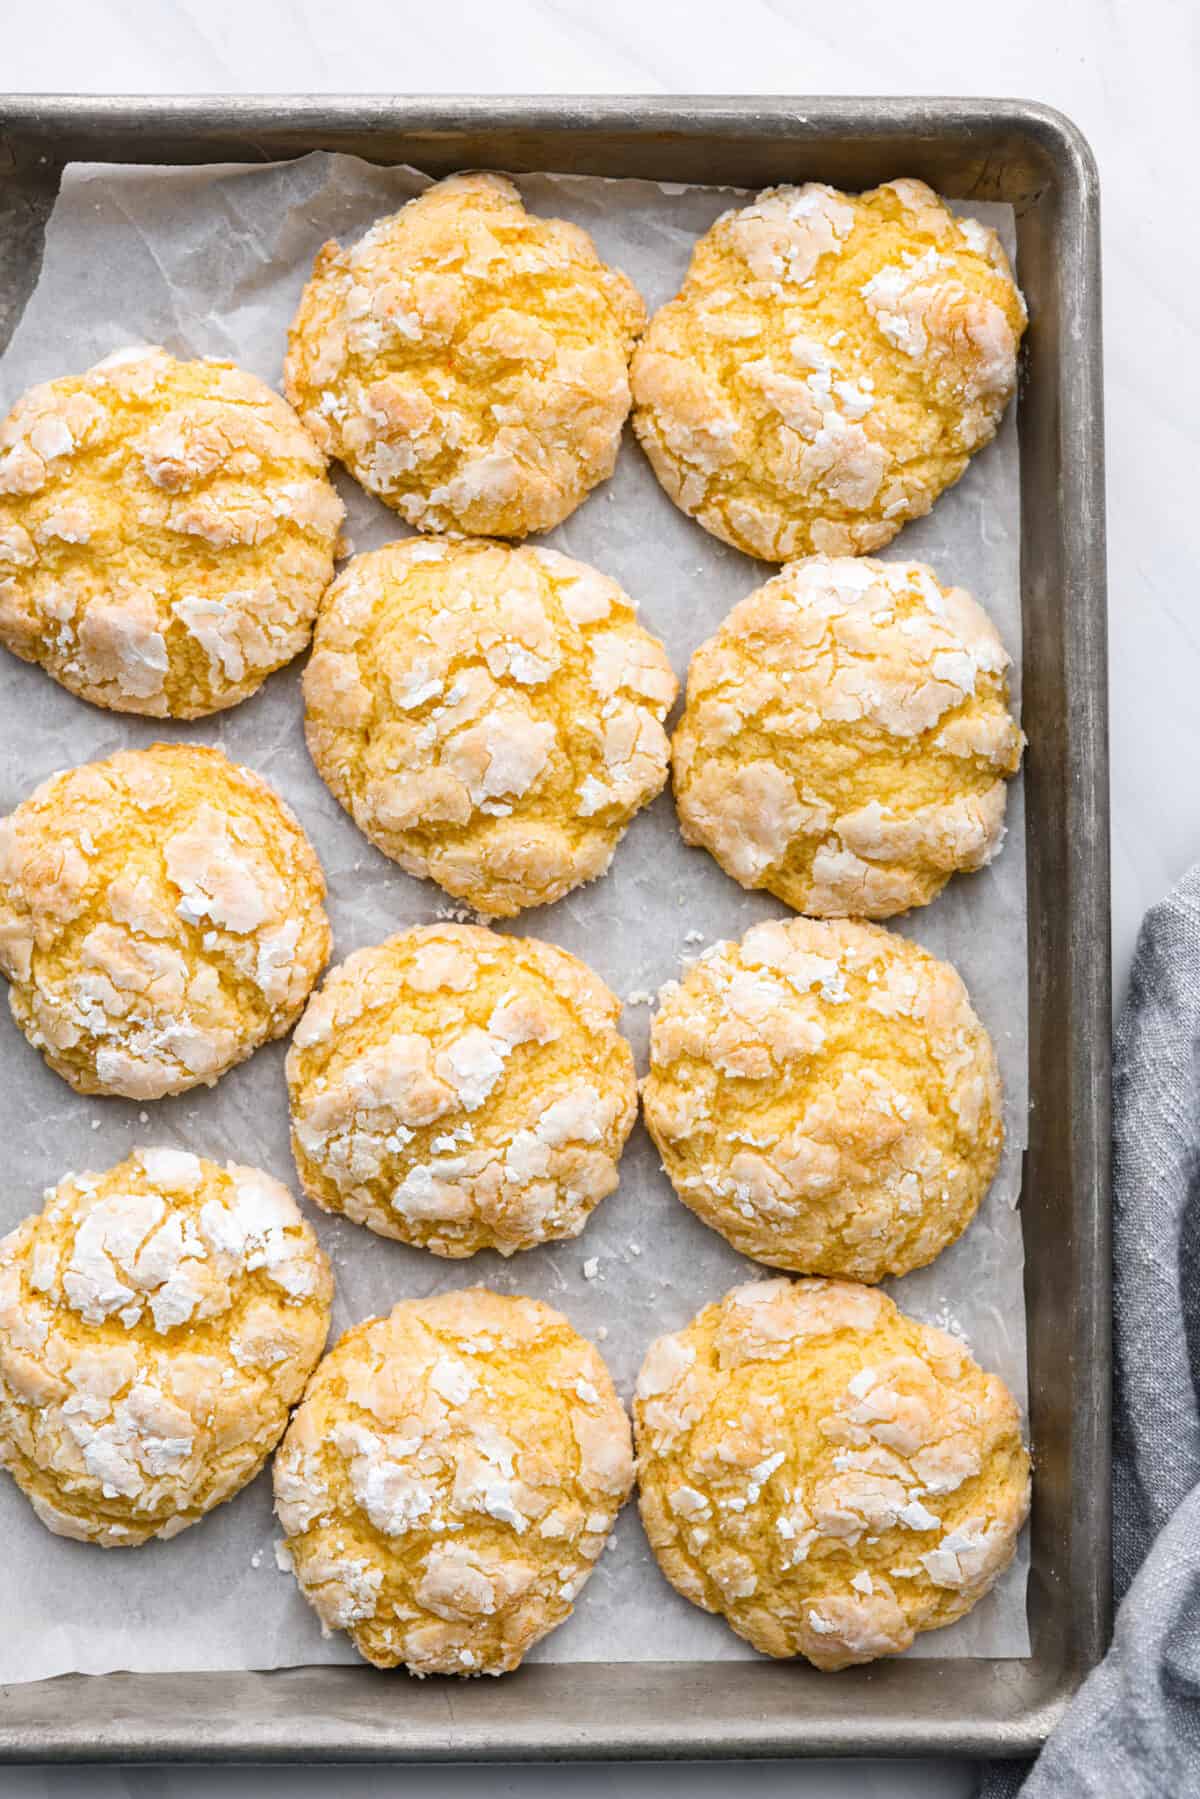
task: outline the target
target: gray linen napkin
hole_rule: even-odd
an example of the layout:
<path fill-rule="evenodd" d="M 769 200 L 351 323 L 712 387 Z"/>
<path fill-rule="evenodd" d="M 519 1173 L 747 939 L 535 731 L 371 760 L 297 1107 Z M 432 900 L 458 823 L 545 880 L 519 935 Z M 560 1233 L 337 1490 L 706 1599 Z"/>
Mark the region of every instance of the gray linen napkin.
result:
<path fill-rule="evenodd" d="M 1034 1765 L 994 1764 L 984 1769 L 978 1799 L 1102 1799 L 1180 1799 L 1200 1791 L 1200 1084 L 1200 865 L 1143 921 L 1114 1050 L 1114 1579 L 1119 1608 L 1110 1653 L 1089 1677 Z"/>

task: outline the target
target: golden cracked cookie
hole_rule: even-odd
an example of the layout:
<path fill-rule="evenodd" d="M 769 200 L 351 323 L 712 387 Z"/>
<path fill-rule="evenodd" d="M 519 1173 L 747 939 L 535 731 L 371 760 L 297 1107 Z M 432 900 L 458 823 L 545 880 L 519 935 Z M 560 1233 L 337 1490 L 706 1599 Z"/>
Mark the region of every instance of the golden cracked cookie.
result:
<path fill-rule="evenodd" d="M 306 647 L 321 594 L 331 579 L 343 505 L 326 477 L 325 459 L 284 400 L 252 375 L 216 358 L 182 362 L 155 348 L 122 350 L 84 373 L 30 389 L 0 427 L 0 641 L 25 660 L 38 663 L 68 690 L 102 707 L 157 717 L 193 718 L 233 705 Z"/>
<path fill-rule="evenodd" d="M 616 1028 L 620 1002 L 580 960 L 551 945 L 461 924 L 414 928 L 354 954 L 332 971 L 296 1028 L 287 1060 L 293 1148 L 304 1190 L 316 1203 L 381 1233 L 456 1258 L 490 1247 L 506 1255 L 542 1242 L 578 1235 L 597 1202 L 616 1187 L 620 1154 L 636 1117 L 637 1093 L 632 1052 Z"/>
<path fill-rule="evenodd" d="M 552 550 L 414 537 L 353 558 L 325 598 L 304 680 L 306 738 L 319 773 L 368 838 L 411 874 L 427 877 L 486 916 L 505 916 L 552 901 L 604 872 L 629 821 L 665 784 L 670 747 L 661 725 L 678 689 L 663 646 L 637 623 L 635 605 L 613 580 Z"/>
<path fill-rule="evenodd" d="M 876 1281 L 926 1265 L 965 1230 L 996 1172 L 1003 1142 L 1000 1082 L 992 1045 L 954 968 L 898 935 L 869 924 L 796 919 L 759 924 L 739 942 L 720 942 L 703 953 L 680 982 L 667 984 L 652 1026 L 649 1073 L 643 1085 L 644 1118 L 680 1199 L 742 1254 L 793 1271 Z"/>
<path fill-rule="evenodd" d="M 159 744 L 115 755 L 50 777 L 0 823 L 0 971 L 9 978 L 9 1008 L 26 1038 L 77 1092 L 151 1099 L 209 1084 L 264 1043 L 287 1032 L 298 1016 L 330 951 L 323 872 L 292 810 L 264 781 L 211 747 Z"/>
<path fill-rule="evenodd" d="M 956 1338 L 906 1317 L 883 1292 L 851 1283 L 774 1279 L 741 1286 L 650 1347 L 638 1379 L 635 1413 L 641 1516 L 663 1574 L 692 1603 L 719 1614 L 757 1650 L 774 1657 L 802 1656 L 830 1671 L 907 1650 L 917 1633 L 951 1624 L 979 1602 L 1009 1563 L 1029 1507 L 1029 1465 L 1016 1404 L 1001 1380 L 979 1368 Z"/>
<path fill-rule="evenodd" d="M 674 793 L 684 839 L 707 848 L 725 870 L 746 888 L 765 888 L 801 913 L 884 918 L 933 900 L 955 871 L 978 869 L 992 859 L 1003 841 L 1007 778 L 1017 771 L 1024 738 L 1008 710 L 1008 656 L 987 616 L 966 591 L 941 586 L 931 570 L 919 564 L 817 556 L 791 564 L 734 608 L 714 637 L 695 651 L 688 674 L 687 705 L 673 742 Z"/>
<path fill-rule="evenodd" d="M 327 1629 L 347 1629 L 359 1653 L 379 1668 L 404 1663 L 413 1674 L 499 1674 L 513 1670 L 533 1644 L 569 1616 L 633 1483 L 630 1426 L 602 1359 L 562 1315 L 541 1303 L 476 1289 L 400 1302 L 386 1318 L 369 1319 L 342 1337 L 315 1374 L 274 1462 L 276 1506 L 300 1587 Z"/>
<path fill-rule="evenodd" d="M 69 1175 L 45 1194 L 45 1208 L 0 1241 L 0 1459 L 50 1531 L 113 1548 L 174 1536 L 248 1484 L 273 1449 L 326 1341 L 333 1287 L 328 1262 L 287 1188 L 256 1168 L 218 1164 L 175 1149 L 147 1147 L 106 1172 Z"/>
<path fill-rule="evenodd" d="M 361 484 L 419 529 L 509 537 L 547 530 L 561 521 L 613 470 L 630 399 L 627 361 L 646 318 L 640 298 L 626 276 L 602 263 L 588 234 L 573 224 L 528 214 L 513 183 L 495 174 L 468 174 L 443 180 L 376 225 L 348 252 L 332 241 L 320 251 L 289 336 L 285 376 L 287 394 L 320 446 L 343 463 Z"/>
<path fill-rule="evenodd" d="M 752 204 L 723 214 L 696 245 L 681 293 L 655 314 L 632 362 L 635 430 L 667 495 L 706 529 L 749 555 L 778 563 L 815 551 L 844 556 L 877 550 L 962 475 L 971 456 L 992 438 L 1016 384 L 1016 354 L 1027 316 L 996 233 L 971 219 L 959 219 L 920 181 L 897 180 L 855 197 L 817 183 L 765 190 Z"/>

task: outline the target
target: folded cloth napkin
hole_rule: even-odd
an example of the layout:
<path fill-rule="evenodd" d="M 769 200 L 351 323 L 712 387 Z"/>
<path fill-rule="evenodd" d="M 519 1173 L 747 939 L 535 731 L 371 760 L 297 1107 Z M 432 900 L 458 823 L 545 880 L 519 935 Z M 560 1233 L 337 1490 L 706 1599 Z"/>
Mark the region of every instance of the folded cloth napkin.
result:
<path fill-rule="evenodd" d="M 978 1799 L 1118 1799 L 1181 1799 L 1200 1792 L 1200 963 L 1200 865 L 1143 922 L 1114 1050 L 1114 1582 L 1119 1606 L 1110 1653 L 1089 1676 L 1035 1764 L 992 1764 L 983 1770 Z"/>

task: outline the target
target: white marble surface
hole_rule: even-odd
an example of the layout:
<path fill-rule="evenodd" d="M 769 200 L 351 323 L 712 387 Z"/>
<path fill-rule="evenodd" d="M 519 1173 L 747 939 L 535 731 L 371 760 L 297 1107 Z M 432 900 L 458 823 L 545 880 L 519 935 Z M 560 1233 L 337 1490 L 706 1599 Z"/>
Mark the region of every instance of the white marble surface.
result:
<path fill-rule="evenodd" d="M 911 0 L 888 10 L 869 0 L 622 0 L 255 0 L 12 0 L 4 5 L 0 87 L 18 91 L 149 92 L 294 91 L 1010 94 L 1036 98 L 1064 109 L 1087 133 L 1100 162 L 1104 209 L 1107 359 L 1115 970 L 1120 991 L 1140 914 L 1200 852 L 1200 612 L 1189 550 L 1194 472 L 1200 452 L 1200 332 L 1193 298 L 1200 273 L 1190 138 L 1200 96 L 1195 0 L 1011 0 L 1007 6 L 964 8 L 960 0 Z M 852 1763 L 687 1767 L 595 1764 L 574 1769 L 468 1768 L 340 1771 L 10 1770 L 0 1772 L 1 1799 L 313 1799 L 318 1793 L 372 1799 L 404 1790 L 412 1799 L 661 1799 L 684 1782 L 693 1799 L 783 1799 L 963 1799 L 974 1783 L 966 1765 Z"/>

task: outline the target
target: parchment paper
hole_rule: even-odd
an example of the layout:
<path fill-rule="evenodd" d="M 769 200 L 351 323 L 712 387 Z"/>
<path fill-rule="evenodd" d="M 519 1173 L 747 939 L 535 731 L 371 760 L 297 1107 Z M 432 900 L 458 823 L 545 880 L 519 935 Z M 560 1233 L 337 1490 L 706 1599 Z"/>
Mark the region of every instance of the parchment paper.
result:
<path fill-rule="evenodd" d="M 48 228 L 42 275 L 0 368 L 0 409 L 33 382 L 80 370 L 127 343 L 158 343 L 182 357 L 216 353 L 278 384 L 287 328 L 316 250 L 329 235 L 350 240 L 425 184 L 418 173 L 315 153 L 289 165 L 162 170 L 72 167 Z M 234 1500 L 174 1541 L 109 1552 L 52 1537 L 9 1480 L 0 1475 L 4 1629 L 0 1633 L 0 1683 L 76 1671 L 243 1669 L 356 1658 L 342 1635 L 326 1640 L 290 1577 L 277 1569 L 268 1472 Z M 599 1344 L 627 1400 L 646 1344 L 757 1271 L 676 1201 L 640 1123 L 622 1161 L 620 1189 L 600 1206 L 580 1239 L 518 1255 L 452 1263 L 313 1213 L 338 1278 L 333 1334 L 402 1298 L 478 1282 L 547 1299 Z M 337 959 L 402 927 L 452 912 L 440 890 L 408 877 L 367 843 L 316 777 L 303 746 L 297 664 L 233 711 L 185 726 L 96 710 L 0 651 L 0 810 L 7 811 L 52 770 L 166 737 L 216 744 L 269 778 L 295 807 L 325 864 Z M 1006 1087 L 1007 1150 L 999 1177 L 966 1235 L 929 1268 L 893 1284 L 896 1300 L 920 1317 L 956 1329 L 1025 1403 L 1026 1361 L 1018 1191 L 1027 1106 L 1024 824 L 1020 780 L 1010 788 L 1008 844 L 991 870 L 957 879 L 936 903 L 897 927 L 957 964 L 996 1042 Z M 76 1097 L 25 1042 L 0 1007 L 6 1177 L 0 1197 L 0 1232 L 12 1227 L 66 1171 L 110 1166 L 139 1144 L 164 1143 L 258 1164 L 297 1187 L 288 1147 L 282 1044 L 261 1051 L 217 1085 L 149 1106 Z M 743 893 L 703 852 L 682 845 L 668 792 L 633 824 L 602 881 L 503 927 L 548 938 L 587 959 L 626 1001 L 624 1023 L 644 1071 L 651 995 L 705 944 L 786 910 L 768 897 Z M 643 621 L 665 640 L 681 682 L 692 650 L 770 570 L 721 545 L 667 501 L 628 431 L 616 472 L 548 541 L 616 577 L 641 604 Z M 571 1619 L 534 1652 L 542 1661 L 726 1660 L 754 1655 L 725 1625 L 679 1598 L 657 1571 L 631 1503 Z M 924 558 L 987 605 L 1020 671 L 1017 438 L 1012 409 L 999 436 L 926 519 L 904 530 L 890 554 Z M 731 191 L 541 175 L 519 181 L 532 210 L 571 217 L 591 230 L 604 257 L 628 271 L 652 310 L 678 290 L 693 241 L 731 201 Z M 995 1592 L 958 1626 L 920 1638 L 915 1652 L 939 1657 L 1027 1654 L 1025 1547 Z M 354 549 L 374 548 L 407 528 L 339 473 Z M 1014 252 L 1010 208 L 969 208 L 998 227 Z"/>

